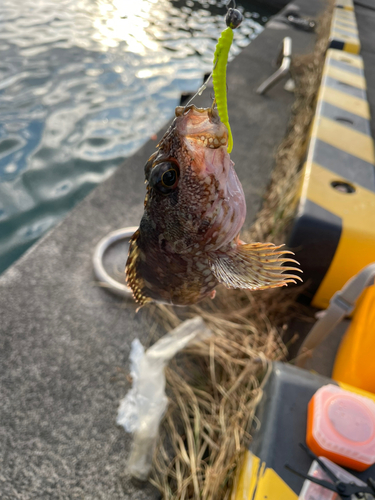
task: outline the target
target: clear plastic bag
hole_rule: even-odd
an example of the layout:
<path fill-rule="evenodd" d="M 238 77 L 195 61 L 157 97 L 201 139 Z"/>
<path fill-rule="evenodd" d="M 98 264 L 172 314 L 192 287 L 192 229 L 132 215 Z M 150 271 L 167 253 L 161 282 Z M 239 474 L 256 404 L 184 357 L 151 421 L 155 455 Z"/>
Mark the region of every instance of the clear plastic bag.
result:
<path fill-rule="evenodd" d="M 129 474 L 141 480 L 147 480 L 150 472 L 160 422 L 167 407 L 168 401 L 165 391 L 166 383 L 164 369 L 169 360 L 174 357 L 176 353 L 192 342 L 204 340 L 211 335 L 211 331 L 207 329 L 201 317 L 196 317 L 183 323 L 164 336 L 145 352 L 138 338 L 133 341 L 130 355 L 131 367 L 131 374 L 133 378 L 133 386 L 120 404 L 117 419 L 117 424 L 122 425 L 127 432 L 134 432 L 134 439 L 131 453 L 128 463 Z"/>

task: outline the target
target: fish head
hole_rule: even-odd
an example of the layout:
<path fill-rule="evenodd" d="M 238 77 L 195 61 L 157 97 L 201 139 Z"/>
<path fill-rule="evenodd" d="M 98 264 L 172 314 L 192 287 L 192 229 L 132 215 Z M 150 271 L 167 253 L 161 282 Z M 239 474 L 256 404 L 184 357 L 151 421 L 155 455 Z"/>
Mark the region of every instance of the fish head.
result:
<path fill-rule="evenodd" d="M 143 222 L 158 235 L 159 242 L 164 241 L 166 248 L 172 252 L 181 254 L 193 251 L 215 251 L 230 243 L 238 234 L 244 222 L 246 214 L 246 206 L 243 190 L 227 151 L 228 132 L 226 126 L 222 123 L 216 110 L 212 108 L 199 109 L 193 105 L 186 107 L 177 107 L 175 120 L 159 144 L 157 152 L 151 156 L 145 167 L 147 190 Z"/>

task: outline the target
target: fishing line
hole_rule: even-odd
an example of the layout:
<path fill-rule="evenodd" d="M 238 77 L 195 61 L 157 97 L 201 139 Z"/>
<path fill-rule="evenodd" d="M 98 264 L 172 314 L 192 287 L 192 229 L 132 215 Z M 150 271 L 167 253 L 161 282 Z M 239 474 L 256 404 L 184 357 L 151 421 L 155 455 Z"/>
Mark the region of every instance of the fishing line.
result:
<path fill-rule="evenodd" d="M 233 8 L 236 9 L 236 4 L 235 0 L 229 0 L 226 5 L 227 11 L 229 8 L 229 6 L 232 1 L 233 3 Z"/>
<path fill-rule="evenodd" d="M 201 95 L 206 88 L 213 75 L 213 70 L 206 80 L 198 90 L 190 99 L 187 103 L 184 108 L 184 115 L 186 110 L 186 109 L 190 104 L 193 100 L 193 99 L 199 95 Z"/>

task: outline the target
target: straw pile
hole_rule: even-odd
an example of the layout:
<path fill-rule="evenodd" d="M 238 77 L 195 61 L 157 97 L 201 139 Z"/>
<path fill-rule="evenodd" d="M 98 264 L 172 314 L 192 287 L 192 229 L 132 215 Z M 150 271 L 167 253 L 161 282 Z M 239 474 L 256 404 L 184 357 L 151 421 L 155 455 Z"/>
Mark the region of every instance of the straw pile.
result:
<path fill-rule="evenodd" d="M 254 292 L 221 288 L 214 301 L 205 301 L 201 305 L 176 311 L 164 306 L 154 306 L 153 315 L 168 329 L 175 327 L 183 319 L 200 314 L 215 334 L 209 341 L 187 349 L 174 360 L 167 369 L 167 387 L 170 398 L 169 409 L 162 423 L 160 441 L 155 454 L 151 481 L 160 491 L 164 500 L 224 500 L 229 499 L 235 478 L 235 472 L 250 437 L 248 433 L 256 405 L 260 397 L 268 360 L 283 359 L 288 351 L 282 341 L 282 335 L 288 321 L 300 311 L 296 302 L 297 290 L 293 288 Z M 293 74 L 296 84 L 296 98 L 288 132 L 277 153 L 275 168 L 263 207 L 249 233 L 252 240 L 282 243 L 286 226 L 293 214 L 293 200 L 298 187 L 299 173 L 305 150 L 307 133 L 313 116 L 317 91 L 320 81 L 331 16 L 331 7 L 319 23 L 318 41 L 312 54 L 293 60 Z"/>
<path fill-rule="evenodd" d="M 285 319 L 295 311 L 295 290 L 286 290 L 281 304 L 273 291 L 251 293 L 245 291 L 239 296 L 238 291 L 221 289 L 214 301 L 189 309 L 183 319 L 200 314 L 210 329 L 215 333 L 209 341 L 185 349 L 166 369 L 167 389 L 170 399 L 169 409 L 162 423 L 160 440 L 154 461 L 154 469 L 151 481 L 162 493 L 163 499 L 203 499 L 229 499 L 236 468 L 244 448 L 249 442 L 250 436 L 247 432 L 254 415 L 255 407 L 261 395 L 261 385 L 266 372 L 268 359 L 284 359 L 287 350 L 280 338 Z M 158 312 L 171 329 L 181 321 L 170 308 L 158 306 Z"/>

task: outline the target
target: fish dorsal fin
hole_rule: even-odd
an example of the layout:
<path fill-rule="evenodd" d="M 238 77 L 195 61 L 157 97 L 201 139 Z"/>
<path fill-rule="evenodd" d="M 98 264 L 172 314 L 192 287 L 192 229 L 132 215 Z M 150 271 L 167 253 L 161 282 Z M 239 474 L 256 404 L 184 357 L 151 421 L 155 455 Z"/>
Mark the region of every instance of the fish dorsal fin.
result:
<path fill-rule="evenodd" d="M 131 288 L 133 295 L 134 299 L 139 305 L 138 311 L 142 306 L 151 301 L 150 298 L 145 296 L 143 291 L 144 287 L 144 281 L 140 274 L 138 269 L 139 265 L 139 260 L 140 250 L 138 245 L 138 241 L 140 236 L 139 228 L 133 235 L 130 241 L 128 256 L 125 269 L 127 286 Z"/>
<path fill-rule="evenodd" d="M 239 243 L 226 254 L 210 254 L 210 260 L 211 270 L 220 283 L 224 284 L 228 288 L 237 288 L 255 290 L 285 286 L 289 283 L 296 283 L 296 280 L 303 281 L 298 275 L 292 274 L 289 271 L 297 271 L 301 272 L 301 270 L 295 267 L 286 266 L 283 264 L 293 263 L 298 264 L 298 262 L 288 257 L 292 252 L 285 250 L 279 250 L 284 245 L 276 246 L 271 243 L 257 243 L 245 244 Z"/>

